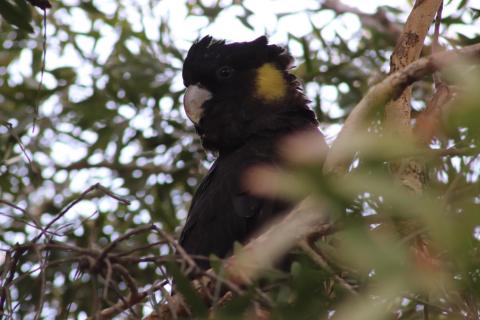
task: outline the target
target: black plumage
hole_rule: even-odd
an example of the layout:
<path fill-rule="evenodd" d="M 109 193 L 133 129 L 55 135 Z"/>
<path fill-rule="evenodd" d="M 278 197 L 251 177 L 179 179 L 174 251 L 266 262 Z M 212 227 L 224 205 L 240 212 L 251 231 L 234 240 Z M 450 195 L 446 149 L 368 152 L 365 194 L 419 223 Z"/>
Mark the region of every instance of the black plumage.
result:
<path fill-rule="evenodd" d="M 317 128 L 317 121 L 313 112 L 309 108 L 305 97 L 297 80 L 289 71 L 293 58 L 286 50 L 278 46 L 268 44 L 266 37 L 261 37 L 253 41 L 227 44 L 207 36 L 193 44 L 186 57 L 183 70 L 184 85 L 189 88 L 195 86 L 196 90 L 204 90 L 212 95 L 201 104 L 201 114 L 195 126 L 205 148 L 215 152 L 218 156 L 208 173 L 201 183 L 193 198 L 186 223 L 180 237 L 180 243 L 189 254 L 207 256 L 214 254 L 222 258 L 230 253 L 236 241 L 244 243 L 269 221 L 286 211 L 292 205 L 282 200 L 264 198 L 253 195 L 242 181 L 246 171 L 253 166 L 260 164 L 283 166 L 281 157 L 277 150 L 278 142 L 286 136 L 298 131 L 311 131 L 320 133 Z M 197 259 L 197 263 L 202 268 L 209 268 L 208 260 Z M 269 76 L 276 78 L 270 82 Z"/>

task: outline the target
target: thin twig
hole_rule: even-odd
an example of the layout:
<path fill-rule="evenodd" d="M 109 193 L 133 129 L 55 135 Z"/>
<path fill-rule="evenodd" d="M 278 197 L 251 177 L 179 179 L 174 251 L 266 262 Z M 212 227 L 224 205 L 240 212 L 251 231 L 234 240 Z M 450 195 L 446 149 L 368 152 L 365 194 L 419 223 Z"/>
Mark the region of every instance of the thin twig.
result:
<path fill-rule="evenodd" d="M 115 248 L 118 243 L 127 239 L 135 235 L 154 229 L 153 224 L 150 225 L 142 226 L 134 229 L 128 232 L 127 233 L 111 242 L 101 253 L 97 260 L 97 264 L 101 262 L 107 255 L 107 254 Z"/>
<path fill-rule="evenodd" d="M 64 229 L 68 229 L 64 231 L 63 230 L 62 236 L 66 236 L 72 232 L 74 232 L 78 227 L 83 225 L 84 223 L 90 219 L 95 215 L 98 214 L 98 210 L 95 210 L 93 213 L 77 222 L 78 223 L 70 223 L 63 226 L 61 226 L 58 228 L 57 228 L 55 232 L 57 233 Z"/>
<path fill-rule="evenodd" d="M 162 289 L 164 285 L 163 282 L 159 284 L 152 286 L 150 289 L 140 292 L 135 296 L 130 295 L 126 300 L 122 300 L 118 301 L 115 305 L 111 306 L 100 311 L 99 314 L 101 318 L 111 318 L 139 302 L 143 300 L 147 295 Z"/>
<path fill-rule="evenodd" d="M 0 203 L 3 204 L 4 204 L 13 208 L 20 211 L 25 214 L 26 212 L 26 210 L 18 206 L 13 203 L 6 200 L 0 199 Z"/>
<path fill-rule="evenodd" d="M 207 271 L 202 274 L 209 278 L 215 281 L 217 281 L 224 284 L 229 290 L 238 295 L 240 295 L 244 292 L 235 283 L 227 279 L 212 272 L 208 271 Z"/>
<path fill-rule="evenodd" d="M 169 242 L 175 249 L 176 251 L 183 259 L 188 265 L 189 266 L 185 273 L 189 274 L 193 271 L 199 269 L 197 265 L 193 259 L 191 257 L 176 241 L 173 237 L 160 228 L 159 228 L 154 225 L 153 224 L 153 229 Z"/>
<path fill-rule="evenodd" d="M 130 291 L 132 296 L 138 295 L 138 287 L 134 279 L 126 269 L 122 266 L 118 264 L 114 264 L 113 267 L 114 270 L 120 273 Z"/>
<path fill-rule="evenodd" d="M 131 201 L 114 193 L 108 189 L 97 183 L 95 186 L 96 186 L 96 188 L 105 194 L 114 199 L 125 205 L 130 205 Z"/>
<path fill-rule="evenodd" d="M 45 269 L 50 268 L 57 265 L 76 262 L 79 260 L 79 257 L 72 257 L 70 258 L 61 259 L 53 261 L 52 261 L 48 263 L 45 265 Z M 38 267 L 30 270 L 29 270 L 13 280 L 11 284 L 12 286 L 20 282 L 31 275 L 32 274 L 40 270 L 41 266 Z"/>
<path fill-rule="evenodd" d="M 444 199 L 448 202 L 451 198 L 452 195 L 457 188 L 461 181 L 464 176 L 460 173 L 455 176 L 455 177 L 450 184 L 447 189 L 443 196 Z M 480 155 L 476 155 L 471 158 L 466 165 L 466 166 L 470 168 L 472 164 Z"/>
<path fill-rule="evenodd" d="M 8 129 L 9 133 L 17 142 L 22 152 L 27 160 L 27 162 L 31 171 L 37 173 L 37 171 L 33 165 L 33 164 L 29 155 L 28 154 L 26 149 L 20 138 L 15 131 L 12 124 L 10 122 L 4 121 L 2 119 L 2 125 L 3 125 Z"/>
<path fill-rule="evenodd" d="M 405 298 L 409 299 L 419 304 L 426 305 L 427 305 L 432 308 L 436 309 L 441 312 L 447 314 L 455 314 L 459 315 L 459 313 L 455 312 L 452 310 L 435 304 L 429 301 L 427 301 L 424 299 L 417 297 L 413 295 L 406 295 Z"/>
<path fill-rule="evenodd" d="M 306 240 L 301 240 L 298 247 L 302 248 L 313 261 L 328 272 L 331 273 L 334 278 L 339 284 L 341 286 L 354 296 L 359 295 L 355 288 L 336 272 L 331 268 L 325 258 L 314 249 L 311 246 Z"/>
<path fill-rule="evenodd" d="M 39 259 L 40 269 L 40 281 L 41 279 L 40 289 L 39 300 L 37 306 L 37 310 L 35 316 L 35 320 L 39 320 L 42 315 L 42 311 L 44 306 L 44 301 L 46 294 L 46 268 L 48 257 L 49 251 L 45 251 L 45 257 L 43 257 L 43 255 L 41 251 L 36 248 L 38 247 L 34 245 L 35 251 Z"/>
<path fill-rule="evenodd" d="M 8 292 L 7 288 L 9 287 L 14 278 L 15 272 L 16 272 L 16 268 L 21 256 L 23 255 L 26 250 L 27 249 L 20 248 L 16 249 L 13 249 L 14 253 L 12 258 L 11 261 L 7 277 L 1 288 L 2 294 L 1 292 L 0 301 L 0 315 L 2 315 L 4 311 L 4 304 L 6 300 Z"/>
<path fill-rule="evenodd" d="M 106 265 L 106 272 L 104 288 L 102 296 L 104 300 L 106 300 L 108 296 L 108 290 L 112 277 L 112 265 L 109 259 L 104 259 L 104 261 Z"/>
<path fill-rule="evenodd" d="M 173 298 L 172 297 L 162 285 L 161 291 L 162 293 L 163 298 L 164 296 L 167 302 L 166 304 L 169 309 L 169 310 L 173 320 L 178 319 L 177 312 L 175 308 L 176 304 Z M 155 303 L 154 308 L 158 315 L 159 313 L 160 315 L 160 310 L 157 304 L 156 305 Z M 153 293 L 150 293 L 151 296 L 153 296 Z"/>
<path fill-rule="evenodd" d="M 78 203 L 85 199 L 88 194 L 94 190 L 98 190 L 124 204 L 129 206 L 130 201 L 112 193 L 111 191 L 102 186 L 98 182 L 88 188 L 78 197 L 68 205 L 53 219 L 49 222 L 42 232 L 33 239 L 32 242 L 37 242 L 53 224 L 66 214 L 68 211 Z"/>
<path fill-rule="evenodd" d="M 36 124 L 39 114 L 39 94 L 41 89 L 43 85 L 43 81 L 45 69 L 46 59 L 46 53 L 47 31 L 47 20 L 46 9 L 44 8 L 42 9 L 43 13 L 43 25 L 42 54 L 42 59 L 40 79 L 35 96 L 34 101 L 34 116 L 32 130 L 32 134 L 35 130 Z"/>
<path fill-rule="evenodd" d="M 20 223 L 22 223 L 40 231 L 44 230 L 41 227 L 34 224 L 25 219 L 18 217 L 12 214 L 9 214 L 4 212 L 0 212 L 0 215 L 7 217 L 11 219 Z M 46 231 L 46 234 L 50 235 L 59 236 L 61 235 L 52 231 Z"/>
<path fill-rule="evenodd" d="M 435 21 L 434 36 L 433 35 L 432 50 L 432 54 L 434 54 L 438 52 L 442 49 L 439 43 L 439 37 L 440 27 L 442 16 L 443 4 L 444 6 L 443 1 L 442 1 L 438 9 Z M 433 77 L 435 88 L 438 88 L 442 83 L 443 85 L 440 75 L 438 71 L 433 73 Z"/>
<path fill-rule="evenodd" d="M 75 170 L 95 168 L 106 168 L 111 170 L 122 171 L 127 171 L 140 170 L 145 171 L 151 173 L 161 173 L 170 172 L 173 170 L 167 166 L 162 166 L 150 163 L 142 165 L 139 165 L 134 162 L 125 164 L 113 162 L 104 161 L 97 163 L 92 164 L 85 160 L 79 161 L 66 166 L 57 165 L 56 168 L 58 170 L 65 170 L 70 171 Z"/>
<path fill-rule="evenodd" d="M 457 148 L 437 149 L 430 149 L 429 152 L 430 153 L 434 154 L 436 156 L 468 156 L 475 155 L 480 153 L 480 149 L 476 148 L 473 148 L 468 147 L 464 148 Z"/>
<path fill-rule="evenodd" d="M 119 300 L 123 301 L 123 303 L 127 304 L 127 301 L 120 290 L 114 285 L 117 283 L 112 282 L 111 281 L 109 286 L 112 288 Z M 139 317 L 133 309 L 131 307 L 133 306 L 129 306 L 128 308 L 132 313 L 132 314 L 137 316 L 134 318 L 139 318 Z M 107 298 L 103 299 L 110 305 L 112 305 L 115 304 L 108 299 Z"/>
<path fill-rule="evenodd" d="M 113 256 L 117 258 L 120 258 L 126 256 L 128 256 L 138 251 L 141 251 L 152 248 L 159 245 L 164 245 L 162 244 L 168 243 L 164 240 L 159 240 L 147 245 L 137 247 L 130 250 L 118 253 Z"/>

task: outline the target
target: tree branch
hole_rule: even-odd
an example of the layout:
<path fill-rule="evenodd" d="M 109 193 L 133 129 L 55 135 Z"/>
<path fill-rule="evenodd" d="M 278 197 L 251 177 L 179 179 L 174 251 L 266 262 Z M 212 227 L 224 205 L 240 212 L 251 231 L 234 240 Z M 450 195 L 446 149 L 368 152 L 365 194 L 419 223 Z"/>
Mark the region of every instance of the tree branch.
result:
<path fill-rule="evenodd" d="M 460 49 L 441 52 L 434 55 L 417 60 L 403 69 L 391 74 L 382 81 L 371 87 L 362 99 L 355 107 L 346 120 L 342 129 L 337 138 L 334 142 L 325 162 L 324 169 L 328 172 L 345 172 L 354 156 L 354 150 L 349 150 L 348 145 L 348 141 L 361 132 L 365 132 L 369 124 L 369 120 L 374 113 L 382 108 L 392 99 L 398 98 L 405 88 L 411 84 L 430 74 L 447 66 L 449 66 L 465 59 L 474 59 L 476 63 L 480 62 L 480 44 L 475 44 Z"/>
<path fill-rule="evenodd" d="M 391 56 L 390 65 L 390 71 L 391 73 L 402 69 L 419 58 L 421 52 L 423 48 L 426 35 L 433 20 L 443 0 L 416 0 L 413 8 L 408 17 L 401 35 Z M 401 138 L 408 137 L 412 134 L 411 119 L 411 88 L 407 87 L 399 97 L 389 102 L 385 111 L 385 127 Z M 390 163 L 393 173 L 405 186 L 418 193 L 423 190 L 423 168 L 417 161 L 410 159 L 402 159 L 402 160 Z"/>
<path fill-rule="evenodd" d="M 105 161 L 100 161 L 102 162 L 91 164 L 86 160 L 82 160 L 77 162 L 72 163 L 66 166 L 56 166 L 56 170 L 68 170 L 66 171 L 76 170 L 96 168 L 105 168 L 118 171 L 120 172 L 124 171 L 129 172 L 136 170 L 146 171 L 150 173 L 167 173 L 173 171 L 166 167 L 153 164 L 138 165 L 133 162 L 132 163 L 124 164 Z"/>

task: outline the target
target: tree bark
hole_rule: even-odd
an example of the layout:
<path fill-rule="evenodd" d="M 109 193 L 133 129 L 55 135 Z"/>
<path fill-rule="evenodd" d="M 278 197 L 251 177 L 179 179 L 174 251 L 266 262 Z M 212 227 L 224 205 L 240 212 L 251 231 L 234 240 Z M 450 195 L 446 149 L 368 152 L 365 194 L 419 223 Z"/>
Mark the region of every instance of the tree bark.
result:
<path fill-rule="evenodd" d="M 424 45 L 424 41 L 430 26 L 443 0 L 416 0 L 413 8 L 405 24 L 402 34 L 398 40 L 390 60 L 390 74 L 402 69 L 419 58 L 421 52 Z M 407 87 L 404 91 L 398 98 L 393 100 L 386 106 L 385 115 L 385 128 L 400 138 L 407 136 L 408 137 L 412 134 L 411 117 L 411 87 Z M 422 192 L 425 179 L 424 174 L 423 165 L 418 161 L 414 159 L 403 159 L 399 161 L 391 163 L 391 168 L 395 176 L 407 187 L 417 193 Z"/>

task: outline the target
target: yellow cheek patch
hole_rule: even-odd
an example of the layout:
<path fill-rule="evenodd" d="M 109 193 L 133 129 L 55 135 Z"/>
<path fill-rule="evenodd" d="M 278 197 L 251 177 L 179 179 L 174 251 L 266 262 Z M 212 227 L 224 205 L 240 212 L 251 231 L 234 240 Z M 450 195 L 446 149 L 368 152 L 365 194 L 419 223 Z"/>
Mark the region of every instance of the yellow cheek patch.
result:
<path fill-rule="evenodd" d="M 274 65 L 270 63 L 266 63 L 257 69 L 256 82 L 256 96 L 267 102 L 272 102 L 278 100 L 282 98 L 286 95 L 287 87 L 285 80 L 281 71 L 277 69 Z"/>

